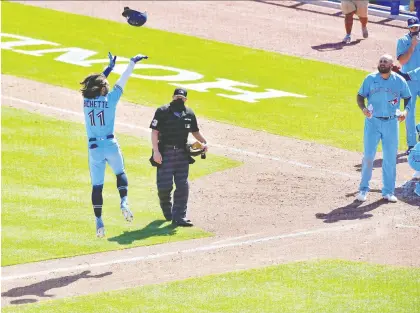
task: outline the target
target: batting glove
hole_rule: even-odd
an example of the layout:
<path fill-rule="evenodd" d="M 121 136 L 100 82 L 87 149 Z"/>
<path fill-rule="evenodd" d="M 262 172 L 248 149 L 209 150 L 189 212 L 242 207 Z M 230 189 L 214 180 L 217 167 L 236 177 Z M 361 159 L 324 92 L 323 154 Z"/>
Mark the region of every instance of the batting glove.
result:
<path fill-rule="evenodd" d="M 131 62 L 132 60 L 135 64 L 136 63 L 142 60 L 143 59 L 148 59 L 148 56 L 143 55 L 139 54 L 131 58 Z"/>
<path fill-rule="evenodd" d="M 102 74 L 106 77 L 110 76 L 109 75 L 112 71 L 115 66 L 116 62 L 116 60 L 117 56 L 112 56 L 111 52 L 108 52 L 109 62 L 108 66 L 107 67 L 103 72 Z"/>
<path fill-rule="evenodd" d="M 112 70 L 115 67 L 117 56 L 113 56 L 111 52 L 108 52 L 108 56 L 110 61 L 109 62 L 108 68 L 109 66 Z"/>

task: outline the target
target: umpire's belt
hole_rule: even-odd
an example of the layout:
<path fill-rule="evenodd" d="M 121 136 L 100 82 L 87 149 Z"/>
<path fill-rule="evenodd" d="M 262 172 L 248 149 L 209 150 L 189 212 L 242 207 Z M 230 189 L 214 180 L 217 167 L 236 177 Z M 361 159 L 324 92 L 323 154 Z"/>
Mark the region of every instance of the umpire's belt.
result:
<path fill-rule="evenodd" d="M 377 118 L 381 120 L 390 120 L 395 118 L 397 116 L 396 115 L 385 117 L 374 117 Z"/>
<path fill-rule="evenodd" d="M 167 145 L 165 144 L 162 146 L 166 149 L 175 149 L 173 150 L 180 149 L 185 149 L 185 147 L 184 146 L 176 145 Z"/>
<path fill-rule="evenodd" d="M 114 135 L 112 134 L 110 135 L 105 136 L 107 137 L 97 137 L 89 138 L 89 142 L 97 141 L 98 140 L 113 139 L 114 137 Z"/>

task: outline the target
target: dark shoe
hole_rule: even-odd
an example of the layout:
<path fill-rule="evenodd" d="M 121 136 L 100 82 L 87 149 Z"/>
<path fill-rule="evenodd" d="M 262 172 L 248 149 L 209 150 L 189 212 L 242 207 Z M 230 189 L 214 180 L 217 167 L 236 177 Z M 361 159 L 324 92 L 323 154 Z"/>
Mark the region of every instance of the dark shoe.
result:
<path fill-rule="evenodd" d="M 172 223 L 174 226 L 186 227 L 190 227 L 194 225 L 193 224 L 189 219 L 181 219 L 179 220 L 173 220 Z"/>
<path fill-rule="evenodd" d="M 171 215 L 169 216 L 170 215 L 166 215 L 164 216 L 166 221 L 172 221 L 172 216 Z"/>
<path fill-rule="evenodd" d="M 409 155 L 409 154 L 414 147 L 415 146 L 409 146 L 405 154 L 408 155 Z"/>

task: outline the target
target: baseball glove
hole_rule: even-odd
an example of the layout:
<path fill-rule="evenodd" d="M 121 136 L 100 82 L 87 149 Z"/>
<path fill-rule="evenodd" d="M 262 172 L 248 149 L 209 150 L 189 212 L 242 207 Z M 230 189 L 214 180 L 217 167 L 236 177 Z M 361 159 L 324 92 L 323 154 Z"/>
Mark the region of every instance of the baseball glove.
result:
<path fill-rule="evenodd" d="M 204 151 L 204 146 L 199 142 L 197 141 L 191 144 L 187 144 L 187 151 L 190 156 L 196 156 L 201 155 Z"/>

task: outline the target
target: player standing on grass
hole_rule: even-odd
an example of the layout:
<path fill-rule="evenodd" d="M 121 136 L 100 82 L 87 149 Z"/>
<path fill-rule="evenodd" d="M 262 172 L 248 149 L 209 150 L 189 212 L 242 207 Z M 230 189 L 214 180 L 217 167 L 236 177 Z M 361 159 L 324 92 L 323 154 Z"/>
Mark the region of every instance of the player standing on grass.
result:
<path fill-rule="evenodd" d="M 88 75 L 80 84 L 84 86 L 81 89 L 84 100 L 84 112 L 85 122 L 88 139 L 88 149 L 89 165 L 92 187 L 92 195 L 91 199 L 96 219 L 96 232 L 98 237 L 104 237 L 105 233 L 104 224 L 102 220 L 102 210 L 103 200 L 102 193 L 104 181 L 106 163 L 108 163 L 116 176 L 117 186 L 121 200 L 120 207 L 125 219 L 130 222 L 133 220 L 133 215 L 128 206 L 127 194 L 128 184 L 127 176 L 125 172 L 123 157 L 117 140 L 114 133 L 116 107 L 123 92 L 125 85 L 133 70 L 136 63 L 143 59 L 147 59 L 147 56 L 139 55 L 133 57 L 125 70 L 111 90 L 107 78 L 115 66 L 116 57 L 109 53 L 110 63 L 103 73 Z"/>

